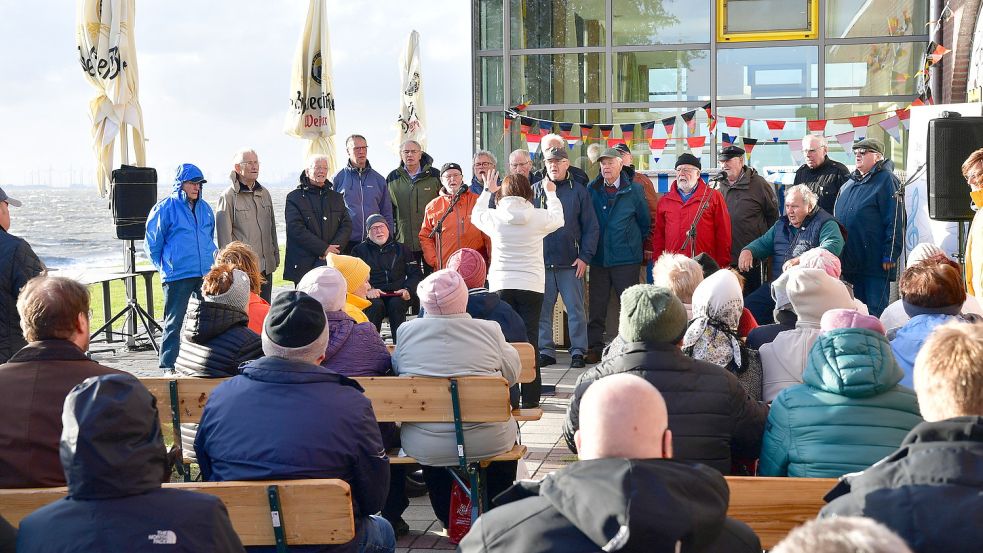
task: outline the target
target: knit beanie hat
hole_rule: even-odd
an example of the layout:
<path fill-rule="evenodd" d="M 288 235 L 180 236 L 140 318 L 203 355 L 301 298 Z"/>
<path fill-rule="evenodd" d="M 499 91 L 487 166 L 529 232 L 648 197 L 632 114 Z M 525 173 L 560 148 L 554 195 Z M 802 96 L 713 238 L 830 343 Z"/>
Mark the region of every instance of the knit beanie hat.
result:
<path fill-rule="evenodd" d="M 248 275 L 240 269 L 234 269 L 231 276 L 232 282 L 230 287 L 225 293 L 214 295 L 203 294 L 204 301 L 212 302 L 230 306 L 244 313 L 248 312 L 247 311 L 250 295 L 250 281 Z"/>
<path fill-rule="evenodd" d="M 819 324 L 823 315 L 831 309 L 850 309 L 856 307 L 846 286 L 840 281 L 820 269 L 794 267 L 788 271 L 788 279 L 786 290 L 790 301 L 798 317 L 798 324 L 804 323 Z"/>
<path fill-rule="evenodd" d="M 468 290 L 462 275 L 450 269 L 444 269 L 435 272 L 426 277 L 418 286 L 417 292 L 422 307 L 429 313 L 441 315 L 461 314 L 466 312 L 468 297 Z"/>
<path fill-rule="evenodd" d="M 484 257 L 476 250 L 469 248 L 462 248 L 451 255 L 447 262 L 447 268 L 455 271 L 462 276 L 468 289 L 481 288 L 485 285 L 487 269 Z"/>
<path fill-rule="evenodd" d="M 388 228 L 388 222 L 384 216 L 377 213 L 369 216 L 366 220 L 364 227 L 366 231 L 378 222 L 382 222 L 386 223 Z"/>
<path fill-rule="evenodd" d="M 347 284 L 347 292 L 353 294 L 367 281 L 370 273 L 370 267 L 360 258 L 351 256 L 329 253 L 326 259 L 327 266 L 337 269 L 343 276 Z"/>
<path fill-rule="evenodd" d="M 828 311 L 822 316 L 820 326 L 821 332 L 825 333 L 835 329 L 860 328 L 870 330 L 883 335 L 887 334 L 884 327 L 878 318 L 868 315 L 864 315 L 853 309 L 833 309 Z"/>
<path fill-rule="evenodd" d="M 907 266 L 912 266 L 933 256 L 939 254 L 945 255 L 948 257 L 943 250 L 934 244 L 925 242 L 916 245 L 911 251 L 907 259 Z"/>
<path fill-rule="evenodd" d="M 322 305 L 315 299 L 303 292 L 294 290 L 279 293 L 274 298 L 264 323 L 261 338 L 263 351 L 265 355 L 310 363 L 314 363 L 325 353 L 329 338 L 329 329 Z"/>
<path fill-rule="evenodd" d="M 297 284 L 297 290 L 304 292 L 318 301 L 325 312 L 341 311 L 344 307 L 346 302 L 347 284 L 345 279 L 339 271 L 332 267 L 321 266 L 308 271 Z"/>
<path fill-rule="evenodd" d="M 686 309 L 682 303 L 669 288 L 646 284 L 639 284 L 628 288 L 621 294 L 621 306 L 618 333 L 626 342 L 668 343 L 675 344 L 681 339 L 687 328 L 688 318 Z"/>
<path fill-rule="evenodd" d="M 829 276 L 839 279 L 841 275 L 841 261 L 837 256 L 825 249 L 817 247 L 804 252 L 799 258 L 800 262 L 798 266 L 801 268 L 812 268 L 824 270 Z"/>

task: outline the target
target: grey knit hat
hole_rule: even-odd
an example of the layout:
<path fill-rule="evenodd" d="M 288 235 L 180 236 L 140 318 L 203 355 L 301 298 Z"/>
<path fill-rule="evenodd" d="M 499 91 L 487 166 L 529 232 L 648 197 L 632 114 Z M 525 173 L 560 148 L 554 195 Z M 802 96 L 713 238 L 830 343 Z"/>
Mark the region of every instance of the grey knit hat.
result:
<path fill-rule="evenodd" d="M 677 343 L 682 337 L 687 329 L 688 316 L 685 307 L 669 288 L 646 284 L 639 284 L 627 288 L 621 295 L 621 310 L 619 322 L 619 334 L 626 342 Z"/>
<path fill-rule="evenodd" d="M 250 281 L 248 275 L 243 271 L 235 268 L 232 272 L 232 284 L 228 290 L 224 293 L 215 295 L 202 295 L 205 301 L 227 305 L 245 313 L 247 311 L 250 295 Z"/>

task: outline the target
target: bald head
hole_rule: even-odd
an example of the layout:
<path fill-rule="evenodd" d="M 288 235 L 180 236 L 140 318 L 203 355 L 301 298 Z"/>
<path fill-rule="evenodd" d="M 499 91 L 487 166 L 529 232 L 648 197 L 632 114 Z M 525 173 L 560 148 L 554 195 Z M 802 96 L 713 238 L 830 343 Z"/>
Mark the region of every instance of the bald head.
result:
<path fill-rule="evenodd" d="M 659 391 L 645 379 L 629 374 L 616 374 L 599 379 L 588 387 L 580 403 L 580 427 L 575 436 L 580 459 L 584 460 L 619 457 L 637 459 L 672 458 L 671 433 L 668 429 L 668 416 L 665 402 Z"/>

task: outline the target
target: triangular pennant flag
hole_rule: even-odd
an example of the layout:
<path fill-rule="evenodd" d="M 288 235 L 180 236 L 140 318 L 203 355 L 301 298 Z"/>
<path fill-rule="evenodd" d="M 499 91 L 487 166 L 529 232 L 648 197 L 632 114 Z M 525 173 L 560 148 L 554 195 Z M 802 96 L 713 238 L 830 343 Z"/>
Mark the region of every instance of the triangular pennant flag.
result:
<path fill-rule="evenodd" d="M 511 110 L 512 111 L 517 113 L 518 112 L 524 111 L 528 106 L 528 102 L 523 102 L 512 107 Z"/>
<path fill-rule="evenodd" d="M 711 112 L 711 103 L 709 102 L 702 106 L 702 107 L 706 113 L 708 119 L 714 119 L 714 118 Z"/>
<path fill-rule="evenodd" d="M 852 152 L 852 146 L 854 142 L 855 131 L 851 130 L 835 135 L 836 140 L 840 144 L 844 151 L 849 153 Z"/>
<path fill-rule="evenodd" d="M 911 104 L 911 106 L 929 105 L 933 105 L 933 101 L 931 91 L 932 90 L 928 89 L 920 95 Z"/>
<path fill-rule="evenodd" d="M 749 158 L 752 152 L 752 151 L 759 141 L 755 138 L 747 137 L 741 137 L 743 148 L 748 156 Z"/>
<path fill-rule="evenodd" d="M 592 131 L 594 126 L 591 124 L 580 124 L 581 136 L 581 140 L 586 144 L 587 141 Z"/>
<path fill-rule="evenodd" d="M 511 124 L 514 118 L 509 116 L 510 115 L 506 115 L 504 118 L 504 129 L 507 133 L 510 130 Z"/>
<path fill-rule="evenodd" d="M 895 112 L 901 124 L 906 131 L 909 129 L 910 123 L 910 109 L 904 109 L 900 110 L 896 110 Z"/>
<path fill-rule="evenodd" d="M 602 138 L 606 140 L 610 138 L 610 135 L 614 126 L 613 124 L 599 124 L 598 126 L 600 129 Z"/>
<path fill-rule="evenodd" d="M 652 140 L 655 125 L 655 121 L 649 121 L 641 123 L 641 127 L 643 131 L 646 140 Z"/>
<path fill-rule="evenodd" d="M 802 146 L 802 139 L 795 139 L 793 140 L 788 140 L 787 143 L 794 162 L 797 165 L 801 166 L 804 162 L 804 155 L 801 150 Z"/>
<path fill-rule="evenodd" d="M 706 141 L 707 136 L 691 136 L 686 139 L 692 154 L 698 158 L 702 156 L 703 151 Z"/>
<path fill-rule="evenodd" d="M 716 130 L 717 122 L 715 117 L 708 115 L 708 134 L 712 136 Z"/>
<path fill-rule="evenodd" d="M 532 124 L 532 119 L 527 117 L 523 116 L 519 118 L 520 122 L 520 133 L 523 135 L 527 135 Z"/>
<path fill-rule="evenodd" d="M 928 54 L 928 57 L 932 64 L 938 63 L 944 55 L 950 52 L 951 50 L 941 45 L 937 45 L 933 51 Z"/>
<path fill-rule="evenodd" d="M 661 120 L 664 127 L 667 137 L 672 137 L 675 123 L 675 116 L 671 117 L 665 118 Z"/>
<path fill-rule="evenodd" d="M 526 140 L 530 157 L 531 158 L 535 158 L 536 152 L 541 142 L 542 134 L 530 132 L 526 134 Z"/>
<path fill-rule="evenodd" d="M 866 129 L 869 125 L 870 115 L 863 115 L 849 118 L 850 123 L 853 127 L 855 133 L 854 140 L 862 140 L 866 138 Z"/>
<path fill-rule="evenodd" d="M 820 120 L 807 120 L 807 128 L 810 133 L 814 134 L 823 135 L 827 124 L 827 120 L 824 119 Z"/>
<path fill-rule="evenodd" d="M 733 136 L 726 133 L 721 133 L 721 142 L 724 147 L 728 147 L 734 145 L 737 136 Z"/>
<path fill-rule="evenodd" d="M 776 143 L 779 142 L 782 132 L 787 121 L 781 120 L 766 120 L 766 124 L 770 134 L 771 134 L 771 140 Z"/>
<path fill-rule="evenodd" d="M 566 122 L 558 123 L 561 135 L 567 143 L 569 148 L 572 149 L 578 140 L 572 133 L 573 123 Z"/>
<path fill-rule="evenodd" d="M 613 148 L 624 142 L 621 138 L 608 138 L 607 141 L 607 147 L 609 148 Z"/>
<path fill-rule="evenodd" d="M 726 126 L 733 129 L 739 130 L 744 123 L 745 119 L 740 117 L 725 116 L 724 118 Z"/>
<path fill-rule="evenodd" d="M 884 131 L 891 135 L 894 140 L 900 143 L 901 141 L 899 125 L 899 117 L 896 115 L 889 118 L 882 120 L 878 124 Z"/>
<path fill-rule="evenodd" d="M 630 147 L 632 144 L 634 132 L 635 123 L 630 123 L 626 124 L 621 124 L 620 127 L 622 134 L 622 138 L 625 143 Z"/>
<path fill-rule="evenodd" d="M 649 142 L 653 160 L 652 163 L 657 163 L 661 157 L 662 154 L 666 146 L 668 139 L 664 138 L 659 139 L 650 139 Z"/>
<path fill-rule="evenodd" d="M 695 117 L 696 113 L 696 109 L 689 111 L 681 114 L 682 119 L 684 120 L 687 126 L 690 135 L 694 135 L 696 131 L 696 121 Z"/>

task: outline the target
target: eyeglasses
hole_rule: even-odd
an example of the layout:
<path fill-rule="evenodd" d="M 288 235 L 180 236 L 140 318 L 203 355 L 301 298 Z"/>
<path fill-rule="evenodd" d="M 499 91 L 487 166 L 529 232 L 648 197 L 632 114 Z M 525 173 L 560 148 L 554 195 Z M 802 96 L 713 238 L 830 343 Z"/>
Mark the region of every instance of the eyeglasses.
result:
<path fill-rule="evenodd" d="M 252 166 L 256 166 L 260 165 L 258 160 L 252 161 L 244 161 L 246 160 L 239 162 L 239 165 Z"/>
<path fill-rule="evenodd" d="M 352 147 L 352 150 L 355 151 L 365 151 L 367 150 L 367 146 L 358 147 L 356 146 L 357 147 Z"/>
<path fill-rule="evenodd" d="M 528 165 L 530 165 L 533 163 L 530 161 L 523 161 L 525 162 L 514 163 L 510 163 L 510 167 L 520 167 Z"/>
<path fill-rule="evenodd" d="M 409 155 L 418 154 L 422 151 L 420 150 L 403 150 L 402 153 L 404 155 Z"/>
<path fill-rule="evenodd" d="M 869 153 L 876 153 L 872 150 L 860 149 L 855 149 L 854 153 L 856 157 L 860 157 Z"/>
<path fill-rule="evenodd" d="M 685 168 L 681 167 L 676 169 L 676 172 L 679 173 L 694 174 L 699 172 L 699 170 L 695 168 Z"/>
<path fill-rule="evenodd" d="M 485 161 L 487 162 L 476 162 L 474 165 L 477 167 L 485 167 L 494 166 L 494 162 L 489 162 Z"/>
<path fill-rule="evenodd" d="M 802 153 L 807 154 L 815 153 L 820 151 L 822 149 L 818 148 L 814 148 L 810 149 L 802 149 Z"/>

